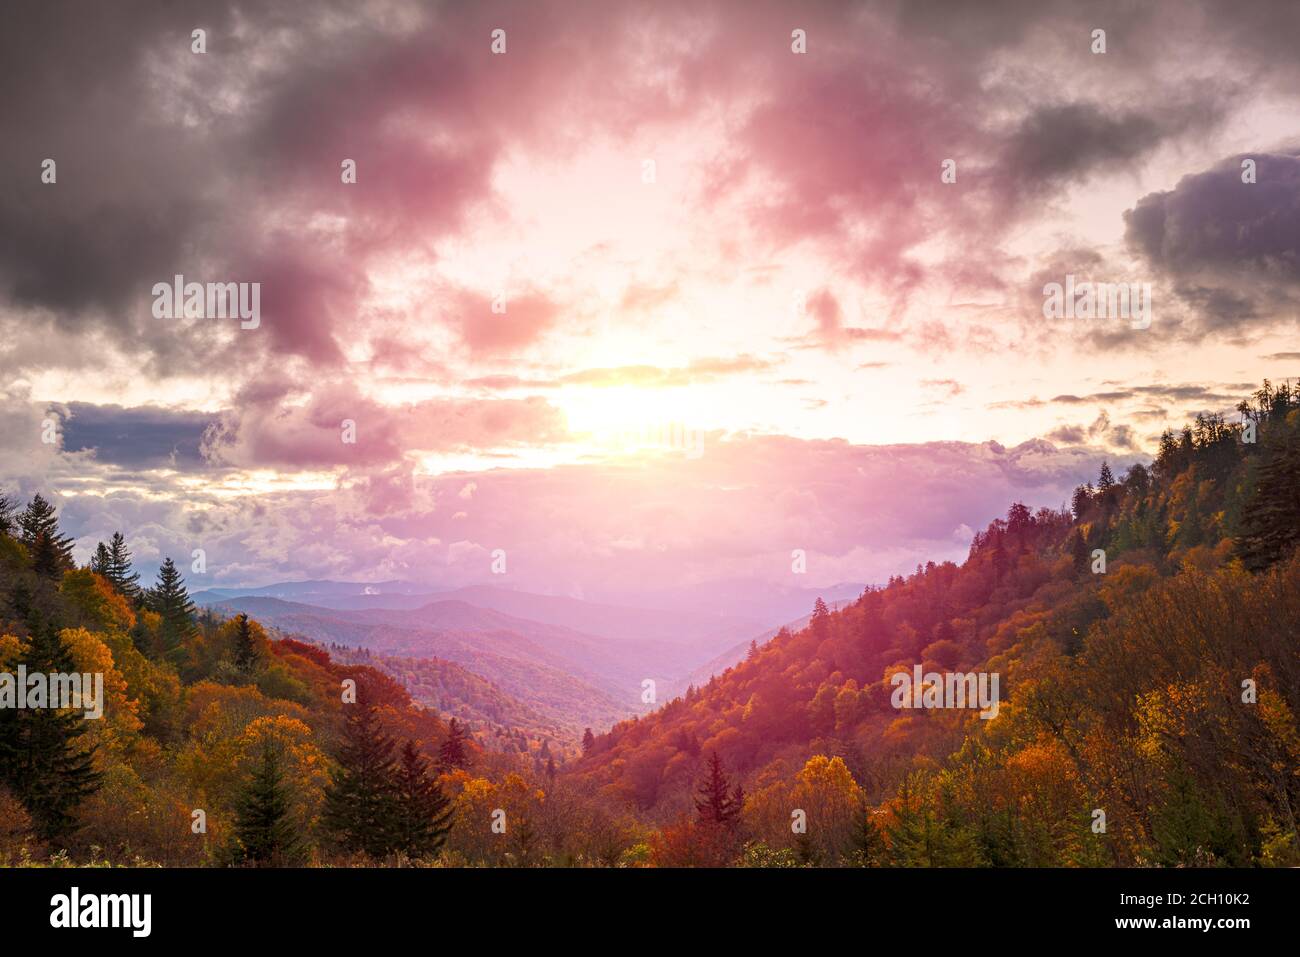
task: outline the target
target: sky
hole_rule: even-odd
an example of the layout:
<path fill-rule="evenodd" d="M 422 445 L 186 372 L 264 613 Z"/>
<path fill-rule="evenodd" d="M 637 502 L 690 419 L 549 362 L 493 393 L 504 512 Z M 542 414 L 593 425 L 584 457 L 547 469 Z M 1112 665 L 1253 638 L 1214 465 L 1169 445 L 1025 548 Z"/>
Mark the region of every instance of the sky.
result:
<path fill-rule="evenodd" d="M 55 500 L 82 558 L 120 528 L 145 569 L 204 550 L 206 570 L 187 573 L 192 588 L 320 577 L 457 585 L 480 581 L 593 598 L 739 578 L 796 585 L 881 581 L 928 559 L 961 559 L 973 533 L 1016 501 L 1056 507 L 1106 459 L 1119 468 L 1148 459 L 1161 432 L 1201 412 L 1228 413 L 1263 380 L 1300 375 L 1297 304 L 1300 293 L 1300 7 L 1291 2 L 1027 3 L 531 2 L 20 2 L 9 9 L 0 55 L 0 488 Z M 185 281 L 260 283 L 257 327 L 228 318 L 158 318 L 155 284 Z M 1068 279 L 1149 288 L 1150 321 L 1046 317 L 1045 286 Z"/>

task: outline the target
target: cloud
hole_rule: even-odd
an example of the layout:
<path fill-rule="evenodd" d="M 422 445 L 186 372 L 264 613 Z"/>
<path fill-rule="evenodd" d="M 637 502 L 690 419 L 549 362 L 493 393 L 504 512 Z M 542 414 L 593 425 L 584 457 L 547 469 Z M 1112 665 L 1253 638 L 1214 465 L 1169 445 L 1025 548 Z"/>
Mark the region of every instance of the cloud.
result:
<path fill-rule="evenodd" d="M 228 410 L 204 434 L 201 453 L 212 463 L 243 468 L 365 468 L 394 465 L 428 452 L 458 452 L 558 442 L 569 437 L 562 413 L 539 397 L 517 399 L 478 399 L 438 398 L 396 406 L 385 405 L 363 395 L 348 384 L 316 388 L 306 400 L 293 406 L 278 403 Z"/>
<path fill-rule="evenodd" d="M 1300 300 L 1300 151 L 1242 154 L 1230 157 L 1207 171 L 1183 177 L 1173 190 L 1148 194 L 1125 214 L 1127 240 L 1135 251 L 1170 280 L 1178 295 L 1193 307 L 1194 322 L 1189 331 L 1196 336 L 1270 327 L 1280 320 L 1295 321 L 1297 304 Z M 1243 183 L 1242 160 L 1255 160 L 1257 182 Z"/>
<path fill-rule="evenodd" d="M 1189 106 L 1165 107 L 1163 111 L 1114 109 L 1093 102 L 1078 101 L 1037 107 L 1024 117 L 1005 145 L 1006 165 L 1014 168 L 1016 177 L 1031 189 L 1043 190 L 1105 170 L 1128 167 L 1168 137 L 1218 121 L 1218 107 L 1207 110 L 1203 101 Z"/>
<path fill-rule="evenodd" d="M 740 577 L 788 583 L 790 549 L 803 547 L 810 557 L 808 584 L 852 580 L 880 581 L 928 559 L 961 558 L 968 544 L 960 529 L 979 528 L 1019 499 L 1033 506 L 1060 506 L 1075 485 L 1095 475 L 1101 456 L 1095 449 L 1061 447 L 1038 439 L 1008 448 L 992 442 L 875 446 L 754 435 L 708 443 L 702 458 L 667 457 L 646 465 L 572 465 L 543 470 L 505 469 L 445 475 L 425 475 L 404 464 L 356 467 L 333 488 L 219 497 L 201 487 L 184 496 L 160 499 L 136 489 L 62 499 L 65 524 L 84 555 L 116 529 L 122 529 L 145 565 L 205 547 L 210 574 L 191 587 L 306 577 L 409 580 L 446 586 L 493 580 L 484 556 L 501 547 L 508 553 L 511 586 L 564 593 L 578 583 L 590 597 Z M 1110 456 L 1116 469 L 1138 458 Z M 292 455 L 303 457 L 297 444 L 285 442 Z"/>
<path fill-rule="evenodd" d="M 74 401 L 67 406 L 68 416 L 63 428 L 63 448 L 69 452 L 94 450 L 96 461 L 129 468 L 150 468 L 167 467 L 190 469 L 203 466 L 200 448 L 204 431 L 214 423 L 215 416 L 207 413 L 168 409 L 155 406 L 128 408 L 116 405 L 99 406 Z"/>
<path fill-rule="evenodd" d="M 645 365 L 587 369 L 561 376 L 559 382 L 563 384 L 598 386 L 631 386 L 665 388 L 712 382 L 727 377 L 771 370 L 781 364 L 777 360 L 745 355 L 724 358 L 708 357 L 695 360 L 683 367 L 667 368 Z"/>

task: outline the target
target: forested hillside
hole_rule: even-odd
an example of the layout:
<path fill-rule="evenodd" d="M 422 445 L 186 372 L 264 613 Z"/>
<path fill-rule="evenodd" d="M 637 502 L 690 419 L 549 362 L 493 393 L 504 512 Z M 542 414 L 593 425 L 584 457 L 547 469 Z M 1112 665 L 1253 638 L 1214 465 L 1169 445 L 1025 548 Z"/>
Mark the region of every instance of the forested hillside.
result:
<path fill-rule="evenodd" d="M 87 721 L 71 710 L 0 708 L 0 863 L 56 861 L 228 865 L 373 862 L 443 864 L 944 866 L 1299 864 L 1296 810 L 1300 797 L 1300 396 L 1265 383 L 1233 424 L 1211 415 L 1162 440 L 1155 461 L 1116 478 L 1107 466 L 1060 511 L 1015 505 L 975 536 L 965 563 L 926 564 L 833 612 L 820 599 L 806 628 L 783 631 L 740 663 L 650 714 L 583 737 L 583 757 L 571 762 L 526 729 L 478 726 L 479 744 L 443 712 L 414 703 L 411 695 L 462 715 L 514 716 L 513 704 L 493 698 L 448 708 L 448 700 L 493 690 L 420 661 L 382 658 L 270 636 L 254 619 L 196 614 L 178 569 L 168 560 L 153 587 L 142 588 L 121 535 L 100 546 L 87 567 L 76 567 L 52 506 L 38 494 L 25 506 L 0 500 L 0 671 L 103 673 L 105 717 Z M 893 676 L 918 666 L 925 672 L 982 672 L 1000 677 L 996 717 L 961 708 L 902 710 L 894 704 Z"/>
<path fill-rule="evenodd" d="M 1300 560 L 1300 412 L 1292 389 L 1267 385 L 1241 407 L 1242 424 L 1208 416 L 1162 439 L 1156 462 L 1116 478 L 1104 464 L 1095 483 L 1077 489 L 1070 510 L 1032 512 L 1019 504 L 975 537 L 965 563 L 921 566 L 834 614 L 820 608 L 805 631 L 779 636 L 738 666 L 649 715 L 596 737 L 575 772 L 612 801 L 627 801 L 664 827 L 657 854 L 664 863 L 735 859 L 746 840 L 751 857 L 785 853 L 789 860 L 921 865 L 1193 864 L 1298 861 L 1295 807 L 1300 796 Z M 891 676 L 918 664 L 927 672 L 996 672 L 1001 676 L 1002 708 L 993 721 L 966 710 L 899 710 L 891 705 Z M 714 752 L 743 792 L 730 840 L 720 852 L 701 841 L 696 786 Z M 791 829 L 796 808 L 808 815 L 805 835 Z M 1258 689 L 1255 703 L 1242 702 L 1247 679 Z M 1094 833 L 1095 810 L 1105 811 L 1106 832 Z"/>

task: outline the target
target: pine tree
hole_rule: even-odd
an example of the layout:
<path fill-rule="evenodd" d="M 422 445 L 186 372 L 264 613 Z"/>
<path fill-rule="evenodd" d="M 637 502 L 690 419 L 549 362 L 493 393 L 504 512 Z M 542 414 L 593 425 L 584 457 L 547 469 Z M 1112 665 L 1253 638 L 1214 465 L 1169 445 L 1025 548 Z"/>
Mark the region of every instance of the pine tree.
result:
<path fill-rule="evenodd" d="M 1090 570 L 1090 550 L 1081 528 L 1075 528 L 1071 538 L 1071 552 L 1073 568 L 1076 575 L 1082 576 Z"/>
<path fill-rule="evenodd" d="M 269 742 L 265 742 L 258 767 L 239 795 L 235 812 L 234 839 L 228 855 L 231 863 L 278 867 L 294 863 L 299 858 L 300 842 L 290 816 L 290 803 L 277 749 Z"/>
<path fill-rule="evenodd" d="M 103 577 L 107 577 L 107 571 L 110 560 L 108 549 L 103 542 L 99 542 L 91 558 L 90 564 L 90 568 L 92 572 Z"/>
<path fill-rule="evenodd" d="M 1114 476 L 1107 462 L 1104 460 L 1100 468 L 1097 486 L 1100 492 L 1104 493 L 1111 489 L 1115 484 Z"/>
<path fill-rule="evenodd" d="M 252 630 L 247 614 L 241 612 L 236 619 L 236 630 L 233 653 L 234 664 L 241 674 L 251 677 L 256 671 L 261 659 L 261 651 Z"/>
<path fill-rule="evenodd" d="M 797 835 L 795 841 L 795 859 L 799 866 L 814 867 L 820 863 L 820 851 L 813 843 L 810 836 L 805 832 Z"/>
<path fill-rule="evenodd" d="M 1075 488 L 1072 496 L 1071 505 L 1071 510 L 1076 522 L 1081 520 L 1091 504 L 1091 498 L 1089 489 L 1082 485 Z"/>
<path fill-rule="evenodd" d="M 399 814 L 393 739 L 383 731 L 373 707 L 356 705 L 345 723 L 344 743 L 337 757 L 338 767 L 325 793 L 324 825 L 335 837 L 340 846 L 351 851 L 361 851 L 372 857 L 381 858 L 392 852 L 398 844 L 397 825 Z"/>
<path fill-rule="evenodd" d="M 465 745 L 466 735 L 454 716 L 449 723 L 447 738 L 440 745 L 438 764 L 439 770 L 444 772 L 459 769 L 467 769 L 469 765 L 468 751 Z"/>
<path fill-rule="evenodd" d="M 105 576 L 122 594 L 133 600 L 139 600 L 141 590 L 138 584 L 139 575 L 133 572 L 131 566 L 131 556 L 121 532 L 115 532 L 112 537 L 108 546 L 109 559 Z"/>
<path fill-rule="evenodd" d="M 84 748 L 78 740 L 89 728 L 83 714 L 73 710 L 42 708 L 0 708 L 0 780 L 24 806 L 31 817 L 36 835 L 44 841 L 59 840 L 74 831 L 73 811 L 80 801 L 98 789 L 102 775 L 94 766 L 95 747 Z M 38 618 L 30 623 L 31 636 L 26 653 L 21 660 L 29 674 L 72 674 L 75 669 L 71 656 L 53 626 Z"/>
<path fill-rule="evenodd" d="M 402 750 L 400 762 L 396 770 L 397 813 L 396 818 L 396 846 L 412 856 L 419 857 L 436 855 L 443 845 L 451 828 L 452 809 L 450 800 L 444 795 L 437 780 L 431 776 L 428 763 L 416 749 L 413 741 L 407 740 Z"/>
<path fill-rule="evenodd" d="M 18 524 L 21 531 L 21 540 L 28 550 L 33 570 L 37 575 L 48 578 L 57 579 L 74 565 L 71 554 L 71 539 L 60 534 L 55 509 L 38 493 L 18 518 Z"/>
<path fill-rule="evenodd" d="M 13 514 L 17 506 L 15 501 L 5 494 L 0 493 L 0 534 L 12 536 L 18 528 Z"/>
<path fill-rule="evenodd" d="M 759 649 L 756 639 L 751 641 L 747 654 L 747 660 L 753 660 L 758 657 Z"/>
<path fill-rule="evenodd" d="M 737 822 L 743 805 L 743 793 L 739 788 L 733 793 L 717 752 L 712 751 L 708 760 L 707 777 L 698 788 L 695 803 L 701 825 L 732 828 Z"/>
<path fill-rule="evenodd" d="M 858 867 L 875 867 L 882 866 L 886 858 L 887 848 L 882 830 L 866 801 L 862 800 L 854 821 L 851 857 L 852 862 Z"/>
<path fill-rule="evenodd" d="M 815 602 L 813 613 L 810 620 L 810 625 L 813 635 L 820 640 L 824 640 L 828 637 L 830 614 L 828 607 L 822 598 L 818 597 Z"/>
<path fill-rule="evenodd" d="M 194 621 L 195 607 L 189 596 L 182 579 L 172 560 L 168 557 L 159 569 L 157 585 L 149 591 L 146 600 L 147 607 L 161 617 L 159 636 L 161 645 L 160 652 L 162 656 L 173 663 L 178 663 L 185 657 L 187 643 L 198 633 Z"/>
<path fill-rule="evenodd" d="M 595 745 L 595 738 L 591 728 L 586 727 L 582 739 L 582 750 L 584 755 L 591 753 Z"/>

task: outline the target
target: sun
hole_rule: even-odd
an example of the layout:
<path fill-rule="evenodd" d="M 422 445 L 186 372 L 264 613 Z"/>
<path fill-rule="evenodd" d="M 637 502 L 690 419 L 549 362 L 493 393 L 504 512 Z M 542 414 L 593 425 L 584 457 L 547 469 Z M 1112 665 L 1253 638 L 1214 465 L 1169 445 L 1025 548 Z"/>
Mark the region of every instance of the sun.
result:
<path fill-rule="evenodd" d="M 611 455 L 641 455 L 690 447 L 692 426 L 690 420 L 690 388 L 651 388 L 624 386 L 566 388 L 554 401 L 567 416 L 570 431 L 591 451 Z"/>

